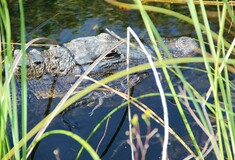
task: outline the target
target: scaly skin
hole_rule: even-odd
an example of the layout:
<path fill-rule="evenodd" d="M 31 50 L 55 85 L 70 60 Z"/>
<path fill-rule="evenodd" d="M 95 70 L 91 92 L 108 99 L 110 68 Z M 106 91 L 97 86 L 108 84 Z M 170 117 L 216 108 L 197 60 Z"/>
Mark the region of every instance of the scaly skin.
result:
<path fill-rule="evenodd" d="M 27 57 L 27 73 L 29 77 L 40 77 L 46 74 L 60 75 L 75 74 L 82 74 L 89 66 L 92 63 L 102 54 L 108 49 L 112 48 L 115 44 L 119 43 L 117 39 L 106 33 L 102 33 L 96 36 L 83 37 L 75 39 L 61 46 L 55 46 L 51 47 L 47 50 L 39 51 L 35 49 L 30 50 Z M 198 48 L 198 44 L 191 38 L 187 37 L 180 37 L 178 38 L 164 38 L 163 41 L 173 57 L 193 57 L 196 53 L 194 48 Z M 105 59 L 104 59 L 96 66 L 92 72 L 108 72 L 111 70 L 120 70 L 125 63 L 126 59 L 126 44 L 122 43 L 110 52 Z M 140 48 L 132 46 L 130 50 L 130 60 L 134 66 L 135 65 L 143 63 L 147 63 L 147 59 L 143 52 L 142 52 Z M 150 42 L 146 42 L 145 46 L 148 52 L 154 56 L 156 60 L 156 55 Z M 166 58 L 162 48 L 158 46 L 163 58 Z M 20 73 L 20 69 L 21 63 L 16 71 L 16 75 Z M 21 51 L 15 50 L 14 54 L 16 55 Z"/>

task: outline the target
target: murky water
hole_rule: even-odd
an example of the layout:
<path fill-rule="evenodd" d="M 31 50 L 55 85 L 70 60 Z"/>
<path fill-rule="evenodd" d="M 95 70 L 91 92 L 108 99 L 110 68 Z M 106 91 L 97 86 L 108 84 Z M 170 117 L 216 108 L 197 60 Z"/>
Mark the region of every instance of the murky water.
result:
<path fill-rule="evenodd" d="M 113 31 L 122 37 L 126 37 L 126 29 L 129 25 L 137 34 L 141 34 L 145 29 L 140 15 L 138 11 L 129 11 L 121 10 L 100 0 L 88 0 L 84 1 L 80 0 L 58 1 L 51 1 L 37 0 L 31 1 L 29 0 L 25 2 L 25 14 L 27 34 L 27 39 L 30 40 L 37 37 L 46 37 L 56 40 L 61 43 L 67 42 L 75 38 L 85 36 L 96 35 L 102 32 L 107 28 Z M 115 96 L 105 100 L 104 104 L 91 116 L 88 116 L 92 109 L 88 107 L 82 108 L 78 107 L 58 116 L 49 126 L 48 130 L 59 129 L 63 129 L 71 131 L 84 138 L 89 134 L 97 123 L 109 112 L 115 107 L 121 104 L 122 100 L 119 96 Z M 128 123 L 124 108 L 111 117 L 109 122 L 106 135 L 102 143 L 98 148 L 98 154 L 103 156 L 102 159 L 111 159 L 115 160 L 124 159 L 131 159 L 129 143 L 127 143 L 128 137 L 125 133 L 128 129 Z M 55 159 L 54 151 L 57 150 L 61 159 L 74 159 L 80 147 L 78 143 L 65 136 L 57 135 L 59 136 L 51 136 L 45 139 L 38 145 L 31 158 L 35 160 L 48 159 Z M 160 32 L 162 36 L 169 37 L 186 35 L 194 37 L 195 34 L 193 26 L 172 17 L 154 13 L 149 13 Z M 31 93 L 29 100 L 29 130 L 54 108 L 60 99 L 36 99 Z M 155 137 L 150 140 L 146 159 L 160 159 L 162 147 L 163 129 L 160 125 L 151 120 L 151 127 L 159 129 L 160 138 Z M 185 136 L 186 130 L 179 115 L 174 103 L 168 103 L 169 115 L 171 127 L 179 134 Z M 156 92 L 157 88 L 154 84 L 154 78 L 151 76 L 135 87 L 133 96 L 137 96 L 146 93 Z M 19 41 L 19 19 L 17 5 L 14 1 L 10 2 L 13 31 L 13 37 L 14 41 Z M 172 140 L 169 146 L 169 156 L 173 159 L 180 159 L 188 155 L 184 148 L 177 142 Z M 189 79 L 193 80 L 200 76 L 203 76 L 198 81 L 194 81 L 194 85 L 197 86 L 202 93 L 206 90 L 206 78 L 201 74 L 184 70 L 184 72 Z M 159 96 L 142 99 L 142 102 L 151 107 L 157 113 L 162 117 L 162 109 Z M 89 142 L 93 148 L 96 148 L 105 130 L 104 124 Z M 190 14 L 187 10 L 187 6 L 180 7 L 176 5 L 170 7 L 185 14 Z M 80 159 L 90 159 L 90 157 L 85 151 Z M 132 112 L 141 115 L 141 111 L 133 107 Z M 146 128 L 141 126 L 141 132 L 143 136 L 146 132 Z M 204 85 L 196 85 L 201 83 L 200 80 L 205 83 Z M 140 122 L 142 126 L 145 126 L 144 122 Z M 174 82 L 177 82 L 177 78 L 175 78 Z M 122 117 L 124 121 L 121 125 Z M 196 126 L 194 130 L 199 130 Z M 169 102 L 172 100 L 169 97 Z"/>

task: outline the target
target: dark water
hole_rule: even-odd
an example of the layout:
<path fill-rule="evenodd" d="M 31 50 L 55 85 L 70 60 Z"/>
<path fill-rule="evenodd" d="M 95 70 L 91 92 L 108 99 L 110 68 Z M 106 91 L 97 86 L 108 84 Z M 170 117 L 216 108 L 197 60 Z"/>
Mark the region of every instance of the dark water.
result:
<path fill-rule="evenodd" d="M 69 1 L 55 0 L 48 1 L 42 0 L 29 0 L 24 3 L 27 34 L 27 39 L 30 40 L 37 37 L 46 37 L 56 40 L 61 43 L 67 42 L 75 38 L 85 36 L 96 35 L 102 32 L 107 28 L 113 31 L 122 37 L 126 37 L 126 29 L 129 25 L 137 34 L 141 34 L 145 29 L 140 15 L 138 11 L 129 11 L 121 10 L 100 0 L 88 0 L 84 1 L 80 0 L 76 1 L 70 0 Z M 115 107 L 122 103 L 122 98 L 115 96 L 106 100 L 100 108 L 96 110 L 93 116 L 88 116 L 92 109 L 91 107 L 70 109 L 66 114 L 62 114 L 55 118 L 47 130 L 60 129 L 68 130 L 86 139 L 88 135 L 100 120 Z M 125 133 L 128 129 L 128 122 L 125 113 L 125 107 L 112 116 L 109 123 L 106 135 L 98 150 L 98 155 L 103 155 L 102 159 L 111 159 L 115 160 L 124 159 L 131 159 L 129 143 L 127 143 L 128 137 Z M 60 159 L 74 159 L 80 147 L 78 143 L 68 137 L 59 135 L 55 135 L 45 139 L 37 146 L 31 158 L 35 160 L 48 159 L 55 159 L 54 151 L 58 150 Z M 171 17 L 160 14 L 149 13 L 162 36 L 169 37 L 186 35 L 194 37 L 195 34 L 193 26 Z M 31 93 L 29 101 L 29 129 L 33 128 L 36 124 L 56 106 L 60 99 L 36 99 Z M 149 143 L 149 148 L 147 152 L 146 159 L 160 159 L 161 155 L 163 134 L 163 127 L 151 120 L 151 127 L 159 129 L 158 133 L 160 137 L 153 137 Z M 186 139 L 189 139 L 186 130 L 176 107 L 169 97 L 168 102 L 170 126 L 180 135 Z M 187 70 L 183 70 L 184 74 L 191 80 L 202 94 L 208 88 L 207 83 L 206 76 L 200 73 L 193 73 Z M 187 151 L 175 140 L 171 137 L 168 154 L 171 159 L 182 159 L 188 155 Z M 157 90 L 152 76 L 151 76 L 135 87 L 133 95 L 136 96 L 146 93 L 156 92 Z M 13 36 L 14 41 L 19 41 L 19 19 L 17 5 L 13 0 L 9 5 L 11 9 Z M 158 96 L 143 99 L 142 102 L 151 107 L 156 113 L 162 117 L 162 110 L 160 98 Z M 96 148 L 104 132 L 105 126 L 104 124 L 89 142 L 93 148 Z M 171 8 L 184 14 L 188 15 L 187 6 L 182 6 L 172 5 Z M 144 136 L 146 132 L 146 128 L 144 123 L 141 119 L 141 134 Z M 82 155 L 81 159 L 91 159 L 86 150 Z M 132 112 L 141 116 L 142 112 L 133 107 Z M 200 132 L 199 127 L 194 127 L 194 130 Z M 118 127 L 121 122 L 123 116 L 124 123 Z M 175 83 L 178 79 L 173 76 Z M 193 119 L 188 115 L 189 121 Z M 194 126 L 194 122 L 192 122 L 191 126 Z M 197 137 L 204 138 L 201 135 Z M 188 141 L 189 145 L 192 142 Z M 113 136 L 117 133 L 116 137 Z"/>

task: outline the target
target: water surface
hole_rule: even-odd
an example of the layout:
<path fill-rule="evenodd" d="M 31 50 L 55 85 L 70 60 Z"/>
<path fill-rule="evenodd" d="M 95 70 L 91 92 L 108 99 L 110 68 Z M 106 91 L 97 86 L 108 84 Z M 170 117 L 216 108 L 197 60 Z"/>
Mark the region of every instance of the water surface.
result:
<path fill-rule="evenodd" d="M 27 40 L 39 37 L 46 37 L 56 40 L 60 43 L 64 43 L 78 37 L 97 35 L 102 32 L 107 28 L 113 31 L 121 37 L 126 37 L 126 28 L 129 26 L 139 35 L 145 31 L 144 25 L 138 11 L 129 11 L 121 10 L 100 0 L 88 0 L 84 1 L 80 0 L 76 1 L 70 0 L 65 2 L 60 0 L 54 1 L 35 0 L 33 1 L 29 0 L 24 3 L 27 36 Z M 119 96 L 115 96 L 105 100 L 104 104 L 91 116 L 88 116 L 92 109 L 91 107 L 78 107 L 70 110 L 65 114 L 61 114 L 56 118 L 52 122 L 47 130 L 60 129 L 68 130 L 73 132 L 86 139 L 88 135 L 99 121 L 116 106 L 120 105 L 123 100 Z M 115 160 L 122 159 L 131 159 L 130 150 L 126 133 L 128 129 L 128 122 L 125 113 L 127 108 L 123 108 L 110 118 L 106 135 L 98 150 L 98 154 L 103 156 L 102 159 L 111 159 Z M 74 159 L 80 147 L 78 143 L 67 137 L 60 135 L 52 136 L 45 139 L 37 146 L 31 158 L 35 160 L 48 159 L 55 159 L 54 151 L 57 150 L 61 159 Z M 175 18 L 164 15 L 163 14 L 149 13 L 161 35 L 165 37 L 172 37 L 184 35 L 194 37 L 195 34 L 193 26 Z M 51 112 L 61 98 L 49 99 L 36 99 L 29 90 L 29 129 L 33 128 L 44 116 Z M 151 127 L 159 129 L 158 133 L 160 137 L 155 137 L 150 140 L 146 159 L 160 159 L 161 155 L 163 134 L 163 127 L 151 120 Z M 169 119 L 171 127 L 181 136 L 187 136 L 187 133 L 174 102 L 172 103 L 172 98 L 168 98 Z M 201 93 L 205 92 L 208 86 L 207 79 L 205 75 L 185 69 L 183 71 L 186 76 L 196 86 Z M 152 93 L 158 91 L 152 75 L 150 77 L 135 87 L 134 86 L 133 96 L 137 96 L 146 93 Z M 8 6 L 10 6 L 13 31 L 13 41 L 19 41 L 19 16 L 16 2 L 11 1 Z M 188 155 L 187 151 L 175 140 L 171 137 L 169 148 L 169 156 L 173 159 L 181 159 Z M 160 97 L 158 96 L 143 99 L 142 102 L 149 106 L 162 117 L 162 109 Z M 96 148 L 105 130 L 105 125 L 103 125 L 89 143 Z M 183 14 L 188 15 L 189 13 L 186 6 L 171 5 L 170 8 Z M 141 133 L 143 136 L 146 132 L 145 122 L 141 121 Z M 132 106 L 132 113 L 141 116 L 142 112 Z M 91 159 L 85 151 L 80 159 Z M 177 84 L 178 79 L 172 75 L 173 81 Z M 166 82 L 162 82 L 168 93 Z M 195 126 L 194 130 L 200 132 L 199 128 Z M 123 116 L 124 123 L 120 125 Z M 189 120 L 193 119 L 188 115 Z M 191 126 L 194 126 L 194 122 L 192 122 Z M 200 134 L 199 138 L 204 138 Z M 194 80 L 201 77 L 198 81 Z"/>

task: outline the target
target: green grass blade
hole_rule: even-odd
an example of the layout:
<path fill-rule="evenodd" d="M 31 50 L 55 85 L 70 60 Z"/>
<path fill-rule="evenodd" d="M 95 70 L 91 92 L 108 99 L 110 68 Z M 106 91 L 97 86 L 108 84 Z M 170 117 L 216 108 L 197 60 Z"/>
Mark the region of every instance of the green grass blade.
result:
<path fill-rule="evenodd" d="M 25 21 L 24 16 L 23 1 L 21 0 L 19 0 L 19 4 L 20 20 L 20 28 L 21 44 L 22 58 L 21 75 L 21 86 L 22 92 L 21 90 L 22 102 L 22 110 L 21 114 L 22 120 L 21 125 L 22 123 L 22 137 L 26 136 L 27 132 L 27 85 L 26 78 L 27 80 L 26 69 L 26 58 L 25 45 L 26 41 L 25 34 Z M 26 153 L 27 145 L 26 140 L 22 148 L 22 158 L 25 159 L 26 159 Z"/>
<path fill-rule="evenodd" d="M 9 118 L 11 126 L 11 132 L 13 140 L 13 145 L 18 143 L 19 139 L 18 134 L 18 124 L 16 101 L 16 92 L 14 76 L 11 80 L 11 84 L 6 83 L 4 82 L 8 81 L 10 73 L 9 74 L 9 69 L 11 65 L 12 61 L 12 57 L 11 36 L 11 31 L 10 18 L 7 3 L 6 1 L 1 1 L 0 14 L 1 43 L 1 54 L 1 74 L 2 72 L 2 64 L 4 64 L 5 75 L 4 76 L 4 81 L 2 75 L 2 73 L 0 79 L 2 83 L 1 82 L 1 97 L 1 104 L 0 108 L 1 108 L 0 114 L 1 118 L 0 122 L 1 128 L 1 142 L 0 149 L 1 147 L 0 157 L 2 157 L 7 153 L 11 146 L 10 145 L 8 141 L 8 137 L 10 133 L 6 131 L 7 129 L 7 125 L 5 124 L 9 124 L 7 116 L 9 116 Z M 15 157 L 16 159 L 20 159 L 20 155 L 19 150 L 15 152 Z M 10 87 L 11 85 L 12 92 L 10 92 Z M 2 86 L 3 81 L 5 84 L 3 88 L 3 84 Z M 13 105 L 13 110 L 12 108 Z"/>

